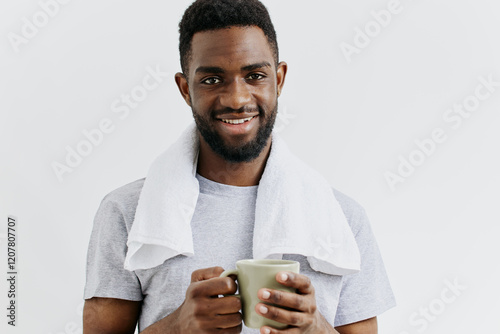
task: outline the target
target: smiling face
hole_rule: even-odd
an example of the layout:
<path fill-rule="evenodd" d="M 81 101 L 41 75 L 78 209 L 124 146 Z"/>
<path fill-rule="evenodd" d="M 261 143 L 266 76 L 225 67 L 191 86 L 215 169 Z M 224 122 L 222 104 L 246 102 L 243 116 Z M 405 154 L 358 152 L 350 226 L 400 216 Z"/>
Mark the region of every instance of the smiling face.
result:
<path fill-rule="evenodd" d="M 272 51 L 266 37 L 260 28 L 254 26 L 248 27 L 234 27 L 196 33 L 193 37 L 191 47 L 191 56 L 187 77 L 177 73 L 176 81 L 185 100 L 191 106 L 194 118 L 202 138 L 214 152 L 227 161 L 234 162 L 246 162 L 254 160 L 265 148 L 270 146 L 270 136 L 277 113 L 277 98 L 282 88 L 286 72 L 286 63 L 281 63 L 276 67 Z"/>

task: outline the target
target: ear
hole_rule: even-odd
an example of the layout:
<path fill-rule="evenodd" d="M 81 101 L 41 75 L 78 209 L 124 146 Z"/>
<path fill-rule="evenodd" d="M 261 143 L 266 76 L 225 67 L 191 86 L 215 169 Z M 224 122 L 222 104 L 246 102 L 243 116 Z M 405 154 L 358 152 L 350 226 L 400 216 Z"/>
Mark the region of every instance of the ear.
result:
<path fill-rule="evenodd" d="M 183 73 L 179 72 L 175 74 L 175 81 L 182 96 L 187 104 L 191 107 L 191 101 L 187 79 Z"/>
<path fill-rule="evenodd" d="M 282 62 L 279 63 L 277 69 L 277 93 L 278 97 L 280 95 L 284 85 L 285 79 L 287 72 L 287 67 L 288 69 L 287 63 L 282 61 Z"/>

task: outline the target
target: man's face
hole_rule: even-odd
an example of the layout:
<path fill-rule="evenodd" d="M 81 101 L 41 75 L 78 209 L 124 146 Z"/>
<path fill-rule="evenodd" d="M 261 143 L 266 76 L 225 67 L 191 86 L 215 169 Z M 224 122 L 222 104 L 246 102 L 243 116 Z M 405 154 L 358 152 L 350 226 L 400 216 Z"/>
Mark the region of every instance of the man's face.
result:
<path fill-rule="evenodd" d="M 283 83 L 286 72 L 286 64 L 282 63 L 276 68 L 273 54 L 266 37 L 259 27 L 237 27 L 197 33 L 193 36 L 189 66 L 189 72 L 183 94 L 187 102 L 191 107 L 198 130 L 211 149 L 228 161 L 235 162 L 251 161 L 257 157 L 268 142 L 277 113 L 277 97 Z"/>

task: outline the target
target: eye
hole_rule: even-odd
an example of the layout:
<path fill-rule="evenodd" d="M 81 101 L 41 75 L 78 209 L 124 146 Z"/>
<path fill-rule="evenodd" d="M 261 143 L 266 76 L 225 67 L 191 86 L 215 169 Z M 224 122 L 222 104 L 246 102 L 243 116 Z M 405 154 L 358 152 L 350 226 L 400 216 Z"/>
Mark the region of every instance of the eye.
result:
<path fill-rule="evenodd" d="M 260 80 L 264 78 L 265 76 L 261 74 L 257 73 L 253 73 L 251 74 L 247 77 L 247 78 L 251 80 Z"/>
<path fill-rule="evenodd" d="M 213 85 L 221 82 L 221 80 L 219 78 L 215 77 L 211 77 L 204 79 L 200 82 L 203 84 L 209 85 Z"/>

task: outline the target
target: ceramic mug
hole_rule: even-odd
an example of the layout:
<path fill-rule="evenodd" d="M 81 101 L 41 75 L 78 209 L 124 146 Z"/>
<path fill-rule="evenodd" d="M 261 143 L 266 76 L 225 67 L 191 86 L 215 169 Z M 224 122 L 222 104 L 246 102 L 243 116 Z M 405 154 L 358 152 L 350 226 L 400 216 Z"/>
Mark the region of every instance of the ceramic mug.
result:
<path fill-rule="evenodd" d="M 249 259 L 236 261 L 236 269 L 224 271 L 219 277 L 226 277 L 233 274 L 237 277 L 239 296 L 241 300 L 243 320 L 246 327 L 253 328 L 259 328 L 263 326 L 269 326 L 279 329 L 285 329 L 287 325 L 263 317 L 255 312 L 255 308 L 258 303 L 272 304 L 260 300 L 257 295 L 258 289 L 265 288 L 286 291 L 295 293 L 295 289 L 284 286 L 276 281 L 276 273 L 284 271 L 299 273 L 300 265 L 298 261 L 280 260 L 264 259 L 258 260 Z"/>

